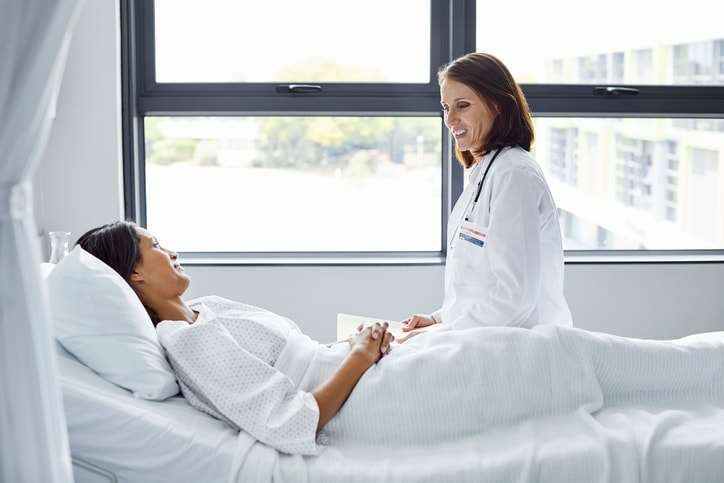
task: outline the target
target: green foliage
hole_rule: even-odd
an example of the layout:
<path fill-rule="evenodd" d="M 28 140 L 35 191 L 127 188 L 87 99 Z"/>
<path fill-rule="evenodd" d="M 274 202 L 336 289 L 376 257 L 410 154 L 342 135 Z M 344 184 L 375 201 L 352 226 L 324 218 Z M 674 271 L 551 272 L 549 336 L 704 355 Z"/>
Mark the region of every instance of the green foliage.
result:
<path fill-rule="evenodd" d="M 440 124 L 438 118 L 394 117 L 328 116 L 253 117 L 256 126 L 255 133 L 246 139 L 254 139 L 256 144 L 245 152 L 256 156 L 250 163 L 255 167 L 278 168 L 284 167 L 343 170 L 347 175 L 364 176 L 373 173 L 379 163 L 406 163 L 410 156 L 420 159 L 419 151 L 440 152 Z M 220 162 L 219 141 L 227 130 L 222 130 L 217 140 L 216 132 L 200 134 L 198 138 L 191 137 L 187 125 L 181 129 L 169 129 L 175 125 L 168 118 L 148 116 L 145 120 L 145 130 L 147 162 L 154 164 L 191 163 L 204 166 L 218 166 Z M 385 80 L 378 72 L 364 71 L 354 66 L 344 66 L 324 58 L 313 58 L 279 73 L 279 79 L 296 79 L 300 82 L 377 82 Z M 229 153 L 225 150 L 223 163 L 229 162 Z"/>
<path fill-rule="evenodd" d="M 193 139 L 177 139 L 173 138 L 163 139 L 164 138 L 151 142 L 147 142 L 146 149 L 146 159 L 148 163 L 160 165 L 169 165 L 178 162 L 184 162 L 192 159 L 196 150 L 197 140 Z"/>
<path fill-rule="evenodd" d="M 352 65 L 342 65 L 333 60 L 322 57 L 312 57 L 278 72 L 277 76 L 279 80 L 285 79 L 285 82 L 300 82 L 304 83 L 317 82 L 352 82 L 356 83 L 369 82 L 384 82 L 388 80 L 380 73 L 372 70 L 364 70 Z"/>
<path fill-rule="evenodd" d="M 193 163 L 202 166 L 219 166 L 218 157 L 218 148 L 216 140 L 201 140 L 196 144 L 193 156 Z"/>
<path fill-rule="evenodd" d="M 361 150 L 354 153 L 350 156 L 345 171 L 345 175 L 355 177 L 367 176 L 374 173 L 377 164 L 380 160 L 380 155 L 374 151 Z"/>
<path fill-rule="evenodd" d="M 360 150 L 379 150 L 394 127 L 394 122 L 391 118 L 379 117 L 325 117 L 273 117 L 260 119 L 259 124 L 257 147 L 259 154 L 254 162 L 254 166 L 273 167 L 347 167 L 351 155 Z M 289 79 L 296 79 L 300 82 L 375 82 L 384 81 L 383 77 L 375 72 L 362 70 L 353 66 L 343 66 L 333 61 L 322 58 L 313 58 L 280 72 L 278 78 Z M 367 169 L 354 168 L 361 173 Z"/>
<path fill-rule="evenodd" d="M 144 135 L 146 142 L 153 142 L 158 140 L 163 137 L 162 130 L 160 125 L 164 118 L 156 117 L 145 117 L 144 120 Z"/>

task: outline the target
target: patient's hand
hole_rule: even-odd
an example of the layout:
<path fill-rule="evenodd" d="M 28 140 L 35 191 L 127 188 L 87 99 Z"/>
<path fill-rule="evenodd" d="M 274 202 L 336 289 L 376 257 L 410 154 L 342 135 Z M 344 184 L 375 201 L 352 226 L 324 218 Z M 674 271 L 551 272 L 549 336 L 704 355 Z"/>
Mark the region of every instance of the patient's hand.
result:
<path fill-rule="evenodd" d="M 337 345 L 341 343 L 345 343 L 349 342 L 349 339 L 344 339 L 333 342 L 328 343 L 327 342 L 326 347 L 331 347 Z"/>
<path fill-rule="evenodd" d="M 392 333 L 387 332 L 389 325 L 387 322 L 376 322 L 368 327 L 359 326 L 357 334 L 351 334 L 348 340 L 352 350 L 362 351 L 370 355 L 375 362 L 389 353 L 391 343 L 396 339 Z"/>

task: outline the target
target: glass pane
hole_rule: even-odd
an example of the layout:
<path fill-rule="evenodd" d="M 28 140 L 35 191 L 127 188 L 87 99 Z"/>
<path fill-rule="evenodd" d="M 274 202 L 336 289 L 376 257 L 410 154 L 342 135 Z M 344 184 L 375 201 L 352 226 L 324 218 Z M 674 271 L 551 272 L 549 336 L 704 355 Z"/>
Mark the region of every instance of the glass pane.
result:
<path fill-rule="evenodd" d="M 565 249 L 570 250 L 643 250 L 724 249 L 724 120 L 702 119 L 643 119 L 537 118 L 535 156 L 544 168 L 560 212 Z"/>
<path fill-rule="evenodd" d="M 235 252 L 440 251 L 442 218 L 441 119 L 425 117 L 151 117 L 145 119 L 147 227 L 164 243 L 181 252 Z"/>
<path fill-rule="evenodd" d="M 724 85 L 724 23 L 711 0 L 690 0 L 680 8 L 663 7 L 661 3 L 648 0 L 612 0 L 597 4 L 588 4 L 575 0 L 513 0 L 509 2 L 477 1 L 477 51 L 494 54 L 505 63 L 520 83 L 572 83 L 576 84 L 611 83 L 650 85 Z M 506 21 L 511 11 L 522 12 L 513 23 Z"/>
<path fill-rule="evenodd" d="M 255 2 L 234 0 L 155 0 L 156 58 L 156 76 L 158 82 L 366 82 L 429 83 L 430 67 L 430 1 L 410 0 L 366 0 L 358 3 L 334 0 L 272 0 Z"/>

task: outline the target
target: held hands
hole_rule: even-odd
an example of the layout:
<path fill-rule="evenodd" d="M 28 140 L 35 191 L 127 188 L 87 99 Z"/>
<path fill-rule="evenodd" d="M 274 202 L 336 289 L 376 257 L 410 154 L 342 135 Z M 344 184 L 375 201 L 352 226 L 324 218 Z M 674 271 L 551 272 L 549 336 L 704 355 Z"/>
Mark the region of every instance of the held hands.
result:
<path fill-rule="evenodd" d="M 389 352 L 391 342 L 395 340 L 393 334 L 386 331 L 390 325 L 386 322 L 376 322 L 369 326 L 358 326 L 356 333 L 351 333 L 347 341 L 350 345 L 351 351 L 334 373 L 311 392 L 317 402 L 319 409 L 319 416 L 317 426 L 317 431 L 321 430 L 333 416 L 337 413 L 349 396 L 357 383 L 367 370 L 376 363 Z"/>
<path fill-rule="evenodd" d="M 374 363 L 389 353 L 391 343 L 396 339 L 392 333 L 387 332 L 389 325 L 387 322 L 376 322 L 370 326 L 366 326 L 361 325 L 357 327 L 357 333 L 351 333 L 348 341 L 352 351 L 358 351 L 369 355 Z"/>

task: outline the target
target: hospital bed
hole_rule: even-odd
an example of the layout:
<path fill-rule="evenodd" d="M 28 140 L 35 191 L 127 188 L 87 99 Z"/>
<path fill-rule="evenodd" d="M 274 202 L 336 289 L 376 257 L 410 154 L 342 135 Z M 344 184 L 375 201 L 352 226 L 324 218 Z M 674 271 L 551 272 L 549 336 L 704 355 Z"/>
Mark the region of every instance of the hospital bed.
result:
<path fill-rule="evenodd" d="M 191 407 L 180 394 L 156 400 L 143 399 L 104 378 L 58 344 L 57 349 L 65 413 L 76 482 L 150 482 L 343 482 L 518 482 L 522 483 L 601 482 L 674 482 L 721 483 L 724 479 L 724 405 L 697 403 L 665 407 L 654 404 L 620 405 L 591 413 L 583 411 L 529 419 L 458 440 L 424 445 L 329 445 L 314 457 L 281 453 L 220 421 Z M 78 272 L 78 280 L 89 281 L 89 274 Z M 339 325 L 339 333 L 348 333 L 350 327 Z"/>
<path fill-rule="evenodd" d="M 499 429 L 452 443 L 420 447 L 328 447 L 318 456 L 306 457 L 280 454 L 231 429 L 228 425 L 194 409 L 179 395 L 163 401 L 152 401 L 136 398 L 129 392 L 103 379 L 59 346 L 58 350 L 64 401 L 76 482 L 227 482 L 231 481 L 350 482 L 480 482 L 692 482 L 721 482 L 724 478 L 724 409 L 717 407 L 695 407 L 671 409 L 651 407 L 624 407 L 606 410 L 592 416 L 584 413 L 524 422 L 513 427 Z"/>

